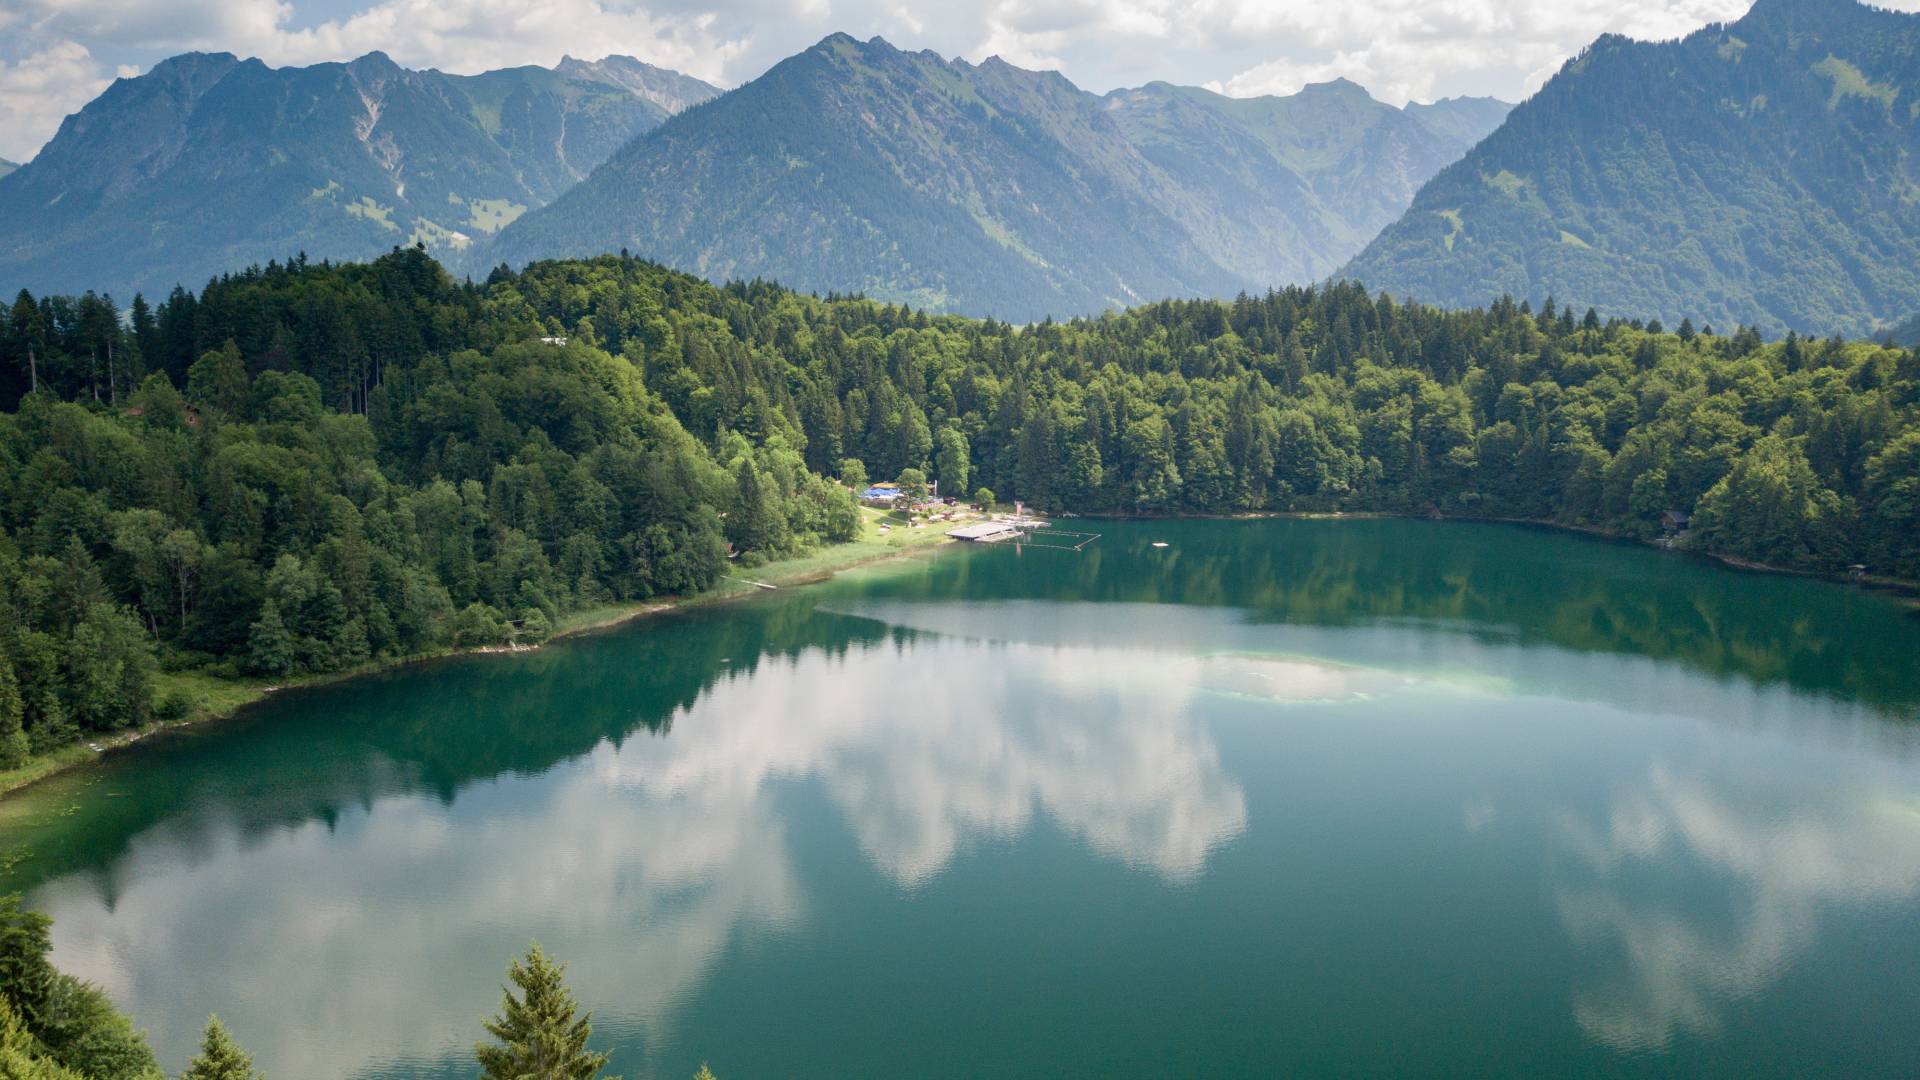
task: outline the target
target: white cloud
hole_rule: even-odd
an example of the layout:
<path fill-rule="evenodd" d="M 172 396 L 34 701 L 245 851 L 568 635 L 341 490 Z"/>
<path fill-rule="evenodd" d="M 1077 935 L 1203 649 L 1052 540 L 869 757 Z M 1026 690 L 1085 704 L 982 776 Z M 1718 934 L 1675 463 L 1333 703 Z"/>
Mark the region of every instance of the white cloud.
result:
<path fill-rule="evenodd" d="M 279 65 L 347 59 L 378 49 L 407 65 L 467 72 L 527 63 L 552 64 L 568 52 L 595 57 L 619 51 L 697 75 L 718 78 L 740 47 L 711 12 L 659 16 L 626 0 L 381 0 L 338 18 L 311 20 L 287 0 L 176 0 L 164 4 L 145 0 L 23 0 L 20 20 L 32 34 L 57 33 L 102 47 L 145 49 L 155 59 L 186 50 L 229 51 Z"/>
<path fill-rule="evenodd" d="M 1394 103 L 1462 93 L 1497 94 L 1514 101 L 1537 88 L 1569 57 L 1604 31 L 1661 40 L 1743 14 L 1750 0 L 1378 0 L 1339 4 L 1300 0 L 955 0 L 936 5 L 888 0 L 367 0 L 10 0 L 0 8 L 0 70 L 11 82 L 52 51 L 74 47 L 104 63 L 42 95 L 0 96 L 0 124 L 16 156 L 50 136 L 60 117 L 86 98 L 81 87 L 103 85 L 110 64 L 146 65 L 187 49 L 224 50 L 282 65 L 345 59 L 379 48 L 403 64 L 463 72 L 523 63 L 553 64 L 566 52 L 592 59 L 619 51 L 726 85 L 736 85 L 831 32 L 886 36 L 897 45 L 980 61 L 994 54 L 1021 66 L 1058 69 L 1095 92 L 1159 79 L 1205 85 L 1236 95 L 1292 92 L 1305 83 L 1344 75 Z M 1920 0 L 1896 0 L 1887 6 L 1916 11 Z"/>
<path fill-rule="evenodd" d="M 339 18 L 302 22 L 295 4 L 277 0 L 23 0 L 0 13 L 0 155 L 23 161 L 53 134 L 62 118 L 80 108 L 111 81 L 110 67 L 97 58 L 129 56 L 139 62 L 119 72 L 133 75 L 161 59 L 185 51 L 226 51 L 279 66 L 349 59 L 378 49 L 403 65 L 466 72 L 532 63 L 550 66 L 569 53 L 592 59 L 618 52 L 714 81 L 724 80 L 746 43 L 732 33 L 740 24 L 703 12 L 657 15 L 623 0 L 384 0 Z"/>
<path fill-rule="evenodd" d="M 1215 83 L 1216 88 L 1234 95 L 1293 92 L 1306 83 L 1344 76 L 1362 84 L 1387 101 L 1425 100 L 1466 89 L 1495 91 L 1513 100 L 1535 90 L 1573 53 L 1603 33 L 1616 32 L 1651 41 L 1678 37 L 1709 23 L 1737 19 L 1749 6 L 1746 0 L 1629 0 L 1625 4 L 1584 0 L 1550 5 L 1512 3 L 1507 0 L 1460 0 L 1434 5 L 1411 0 L 1376 0 L 1372 3 L 1223 13 L 1220 25 L 1232 32 L 1273 42 L 1302 41 L 1310 48 L 1250 67 Z"/>
<path fill-rule="evenodd" d="M 597 0 L 388 0 L 345 19 L 301 30 L 278 29 L 254 51 L 273 62 L 309 63 L 358 55 L 380 48 L 404 65 L 468 72 L 528 63 L 551 65 L 568 53 L 596 58 L 609 53 L 623 53 L 710 80 L 723 80 L 729 60 L 741 52 L 744 42 L 729 38 L 717 19 L 708 14 L 656 17 L 641 9 Z"/>
<path fill-rule="evenodd" d="M 11 62 L 0 59 L 0 142 L 0 157 L 22 162 L 30 158 L 57 128 L 61 120 L 102 91 L 112 79 L 81 43 L 64 39 Z"/>

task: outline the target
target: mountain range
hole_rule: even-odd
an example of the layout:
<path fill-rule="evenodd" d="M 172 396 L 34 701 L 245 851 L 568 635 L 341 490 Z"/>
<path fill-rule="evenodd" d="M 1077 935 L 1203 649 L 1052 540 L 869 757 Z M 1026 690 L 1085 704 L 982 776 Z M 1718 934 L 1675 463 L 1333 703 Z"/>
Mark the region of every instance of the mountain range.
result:
<path fill-rule="evenodd" d="M 1481 304 L 1502 293 L 1621 315 L 1756 326 L 1765 332 L 1874 333 L 1920 309 L 1920 16 L 1869 8 L 1848 0 L 1761 0 L 1743 19 L 1659 44 L 1606 35 L 1566 65 L 1491 135 L 1425 185 L 1406 214 L 1370 243 L 1341 274 L 1395 294 L 1446 305 Z"/>
<path fill-rule="evenodd" d="M 730 92 L 623 57 L 459 76 L 400 68 L 378 52 L 349 63 L 278 69 L 224 54 L 185 54 L 114 85 L 68 121 L 38 157 L 0 179 L 0 290 L 157 292 L 275 257 L 360 258 L 418 240 L 460 272 L 621 248 L 716 280 L 762 277 L 810 291 L 851 293 L 1015 321 L 1090 313 L 1163 297 L 1216 296 L 1338 277 L 1443 306 L 1479 306 L 1502 294 L 1614 315 L 1819 334 L 1920 335 L 1920 18 L 1840 0 L 1762 0 L 1742 18 L 1663 43 L 1603 35 L 1518 108 L 1484 97 L 1391 107 L 1342 79 L 1282 97 L 1235 98 L 1161 82 L 1099 94 L 995 58 L 976 64 L 836 33 Z"/>
<path fill-rule="evenodd" d="M 377 51 L 350 62 L 277 69 L 228 54 L 188 54 L 168 59 L 140 77 L 120 79 L 72 117 L 32 161 L 0 179 L 0 287 L 56 291 L 163 292 L 179 282 L 196 288 L 212 276 L 304 251 L 313 258 L 363 259 L 416 240 L 449 257 L 572 186 L 629 139 L 719 90 L 696 79 L 618 56 L 592 63 L 567 58 L 554 68 L 522 67 L 466 76 L 404 69 Z"/>
<path fill-rule="evenodd" d="M 0 178 L 18 169 L 18 164 L 0 157 Z"/>
<path fill-rule="evenodd" d="M 577 187 L 503 231 L 483 257 L 511 263 L 623 247 L 714 279 L 769 277 L 803 290 L 856 292 L 924 307 L 1023 320 L 1093 312 L 1165 296 L 1221 295 L 1319 279 L 1338 267 L 1409 204 L 1418 186 L 1495 126 L 1509 106 L 1489 99 L 1458 99 L 1403 110 L 1381 103 L 1347 80 L 1310 86 L 1293 96 L 1242 99 L 1161 83 L 1096 96 L 1055 73 L 1024 70 L 993 57 L 978 65 L 837 33 L 737 89 L 686 111 L 625 146 Z"/>

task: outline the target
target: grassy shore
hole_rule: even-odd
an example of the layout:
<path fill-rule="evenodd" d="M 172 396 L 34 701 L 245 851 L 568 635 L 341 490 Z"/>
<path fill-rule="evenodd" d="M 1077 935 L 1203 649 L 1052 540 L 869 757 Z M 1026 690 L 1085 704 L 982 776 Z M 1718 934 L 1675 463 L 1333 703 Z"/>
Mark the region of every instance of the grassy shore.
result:
<path fill-rule="evenodd" d="M 863 508 L 862 535 L 854 541 L 828 546 L 808 555 L 751 566 L 736 566 L 710 590 L 696 595 L 610 604 L 568 613 L 557 619 L 551 640 L 607 628 L 671 609 L 737 599 L 765 591 L 762 586 L 788 587 L 825 580 L 841 570 L 931 549 L 947 541 L 948 522 L 913 529 L 904 515 Z M 92 762 L 107 750 L 131 744 L 159 731 L 224 718 L 280 689 L 331 683 L 426 660 L 465 653 L 525 651 L 532 647 L 495 646 L 470 649 L 451 648 L 411 656 L 388 659 L 339 672 L 283 679 L 221 678 L 195 672 L 163 672 L 155 675 L 154 700 L 182 699 L 191 703 L 183 717 L 108 736 L 96 736 L 32 758 L 11 770 L 0 771 L 0 797 L 58 773 Z"/>

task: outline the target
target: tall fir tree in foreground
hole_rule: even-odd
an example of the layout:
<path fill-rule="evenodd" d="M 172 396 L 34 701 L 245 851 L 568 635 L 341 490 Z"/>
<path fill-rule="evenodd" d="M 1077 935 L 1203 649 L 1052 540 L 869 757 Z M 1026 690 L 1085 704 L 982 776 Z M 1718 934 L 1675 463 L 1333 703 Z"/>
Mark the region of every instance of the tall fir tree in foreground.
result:
<path fill-rule="evenodd" d="M 0 897 L 0 1080 L 65 1080 L 68 1076 L 99 1080 L 161 1080 L 160 1070 L 143 1034 L 116 1008 L 99 987 L 54 969 L 47 957 L 51 947 L 49 917 L 24 907 L 18 893 Z"/>
<path fill-rule="evenodd" d="M 251 1057 L 234 1040 L 216 1015 L 210 1017 L 204 1033 L 201 1050 L 181 1075 L 180 1080 L 262 1080 L 261 1075 L 253 1070 Z"/>
<path fill-rule="evenodd" d="M 7 998 L 0 996 L 0 1078 L 7 1080 L 87 1080 L 80 1074 L 44 1057 L 44 1049 L 31 1033 L 17 1011 Z"/>
<path fill-rule="evenodd" d="M 564 981 L 564 965 L 549 960 L 535 941 L 524 959 L 511 962 L 508 971 L 509 980 L 521 990 L 517 999 L 512 988 L 504 988 L 500 1015 L 485 1022 L 485 1029 L 500 1045 L 476 1044 L 475 1052 L 486 1080 L 594 1080 L 609 1055 L 588 1050 L 586 1044 L 591 1033 L 590 1014 L 582 1013 Z"/>

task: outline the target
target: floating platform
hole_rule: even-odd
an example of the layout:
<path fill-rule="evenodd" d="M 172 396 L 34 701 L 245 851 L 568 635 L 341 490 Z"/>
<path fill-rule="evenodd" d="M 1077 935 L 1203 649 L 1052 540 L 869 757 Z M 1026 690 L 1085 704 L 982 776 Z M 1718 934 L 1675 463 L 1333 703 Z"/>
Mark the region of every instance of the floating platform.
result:
<path fill-rule="evenodd" d="M 998 521 L 960 527 L 949 531 L 948 536 L 954 539 L 968 542 L 993 543 L 1019 539 L 1023 533 L 1019 527 L 1011 523 Z"/>
<path fill-rule="evenodd" d="M 1080 551 L 1100 538 L 1100 534 L 1069 531 L 1055 528 L 1046 533 L 1034 532 L 1024 533 L 1016 543 L 1032 547 Z"/>
<path fill-rule="evenodd" d="M 1098 539 L 1100 534 L 1074 532 L 1056 529 L 1043 533 L 1036 531 L 1050 524 L 1032 519 L 999 520 L 962 527 L 949 531 L 947 535 L 953 539 L 977 543 L 998 543 L 1010 541 L 1022 545 L 1079 550 Z"/>

